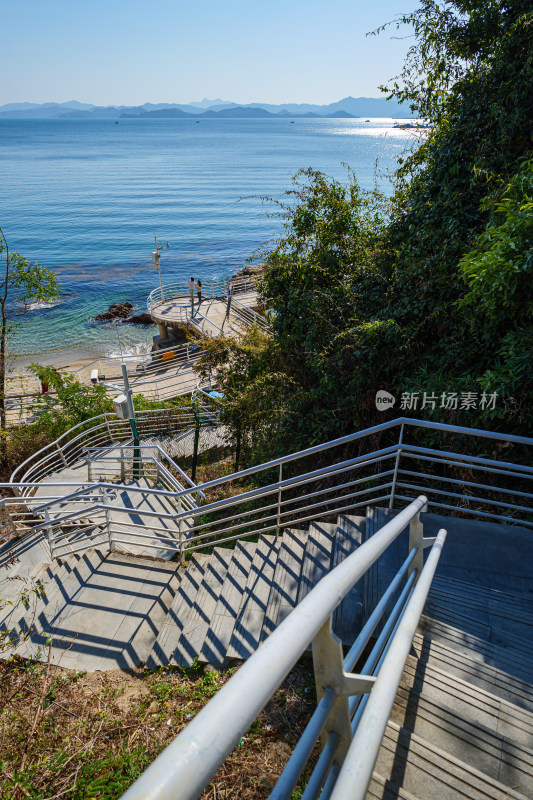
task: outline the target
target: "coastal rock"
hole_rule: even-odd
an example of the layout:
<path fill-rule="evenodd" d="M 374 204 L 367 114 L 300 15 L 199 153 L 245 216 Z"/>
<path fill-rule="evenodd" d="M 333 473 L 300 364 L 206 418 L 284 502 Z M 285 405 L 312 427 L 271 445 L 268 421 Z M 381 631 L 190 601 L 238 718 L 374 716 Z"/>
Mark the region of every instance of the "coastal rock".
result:
<path fill-rule="evenodd" d="M 123 320 L 123 324 L 127 324 L 131 323 L 136 324 L 151 325 L 155 323 L 148 312 L 144 312 L 137 315 L 132 316 L 127 319 Z"/>
<path fill-rule="evenodd" d="M 116 319 L 126 319 L 130 316 L 133 309 L 133 304 L 126 302 L 124 303 L 119 303 L 113 304 L 109 307 L 108 311 L 95 317 L 96 321 L 110 321 Z"/>

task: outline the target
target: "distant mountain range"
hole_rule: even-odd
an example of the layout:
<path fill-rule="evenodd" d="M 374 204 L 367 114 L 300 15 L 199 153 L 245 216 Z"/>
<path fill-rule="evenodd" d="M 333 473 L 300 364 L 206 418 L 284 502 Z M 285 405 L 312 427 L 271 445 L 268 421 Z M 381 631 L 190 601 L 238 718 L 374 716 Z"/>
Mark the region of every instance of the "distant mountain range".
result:
<path fill-rule="evenodd" d="M 0 106 L 0 119 L 110 119 L 117 120 L 121 118 L 193 118 L 198 119 L 221 118 L 316 117 L 350 118 L 361 117 L 380 117 L 409 118 L 413 116 L 408 109 L 396 102 L 381 98 L 347 97 L 334 103 L 326 105 L 300 104 L 290 103 L 277 105 L 260 103 L 238 104 L 218 99 L 210 101 L 206 99 L 188 104 L 146 103 L 140 106 L 97 106 L 76 101 L 61 103 L 12 103 Z"/>

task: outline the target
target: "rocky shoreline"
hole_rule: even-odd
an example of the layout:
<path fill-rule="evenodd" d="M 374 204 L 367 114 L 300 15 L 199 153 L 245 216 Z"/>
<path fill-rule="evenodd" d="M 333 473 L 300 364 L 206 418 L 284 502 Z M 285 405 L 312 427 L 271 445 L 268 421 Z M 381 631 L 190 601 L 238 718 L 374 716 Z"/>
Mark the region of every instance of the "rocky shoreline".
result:
<path fill-rule="evenodd" d="M 131 315 L 134 307 L 129 301 L 122 303 L 115 303 L 110 306 L 107 312 L 100 314 L 95 317 L 96 321 L 106 322 L 121 319 L 123 323 L 127 323 L 147 325 L 151 325 L 155 324 L 148 312 L 144 312 L 137 315 Z"/>

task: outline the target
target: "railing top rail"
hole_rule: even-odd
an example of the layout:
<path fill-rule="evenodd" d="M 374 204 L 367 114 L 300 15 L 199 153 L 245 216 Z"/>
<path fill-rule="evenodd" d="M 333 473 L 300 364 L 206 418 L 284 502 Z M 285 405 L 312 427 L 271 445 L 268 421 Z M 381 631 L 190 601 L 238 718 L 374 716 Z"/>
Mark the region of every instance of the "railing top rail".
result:
<path fill-rule="evenodd" d="M 335 472 L 343 472 L 350 466 L 367 463 L 371 457 L 374 461 L 377 456 L 393 456 L 399 445 L 392 445 L 387 448 L 370 454 L 356 457 L 347 461 L 282 480 L 229 497 L 220 499 L 202 507 L 202 513 L 206 513 L 219 510 L 232 505 L 271 494 L 279 489 L 286 489 Z M 79 486 L 78 490 L 62 497 L 42 504 L 39 508 L 47 508 L 67 500 L 71 500 L 93 490 L 95 486 L 117 489 L 117 484 L 107 483 L 102 481 L 87 485 L 87 482 L 70 482 L 65 480 L 60 482 L 47 481 L 47 487 L 60 486 Z M 127 489 L 129 493 L 161 495 L 177 499 L 189 493 L 192 489 L 184 489 L 179 492 L 173 492 L 145 487 L 138 487 L 129 485 Z M 219 485 L 220 478 L 203 484 L 194 485 L 194 489 L 202 494 L 207 489 Z M 40 482 L 24 481 L 15 485 L 22 488 L 29 488 L 41 486 Z M 176 521 L 187 514 L 183 512 L 175 515 Z M 0 489 L 11 485 L 0 483 Z"/>
<path fill-rule="evenodd" d="M 99 427 L 122 428 L 127 428 L 128 420 L 118 419 L 114 412 L 106 412 L 78 423 L 40 450 L 30 456 L 17 466 L 9 478 L 11 483 L 17 483 L 15 476 L 20 473 L 25 466 L 32 462 L 36 465 L 36 458 L 55 451 L 61 451 L 63 446 L 70 444 L 73 440 L 72 436 L 75 431 L 79 431 L 79 435 L 87 434 Z M 142 421 L 153 416 L 169 417 L 184 417 L 186 410 L 178 408 L 165 408 L 136 411 L 136 419 Z"/>
<path fill-rule="evenodd" d="M 137 800 L 141 797 L 165 800 L 175 797 L 175 788 L 178 784 L 183 797 L 198 797 L 206 783 L 215 772 L 288 674 L 299 657 L 353 586 L 418 513 L 425 507 L 426 497 L 420 496 L 320 581 L 240 668 L 232 679 L 226 683 L 172 743 L 167 747 L 123 796 L 123 800 Z"/>
<path fill-rule="evenodd" d="M 478 436 L 494 440 L 507 441 L 528 445 L 533 445 L 533 439 L 525 437 L 503 434 L 487 431 L 403 417 L 399 417 L 364 430 L 281 457 L 210 481 L 202 486 L 202 490 L 257 473 L 346 444 L 383 431 L 405 425 L 413 427 L 426 428 L 442 432 L 458 433 L 472 437 Z M 32 461 L 41 453 L 50 452 L 54 449 L 60 449 L 60 443 L 74 431 L 87 425 L 91 422 L 102 424 L 106 422 L 115 423 L 124 423 L 115 418 L 113 414 L 107 413 L 78 424 L 37 453 L 25 460 L 11 475 L 10 484 L 16 484 L 15 476 L 27 464 Z M 182 411 L 181 415 L 179 410 L 161 409 L 155 411 L 139 412 L 137 416 L 141 418 L 145 415 L 151 415 L 186 416 Z M 401 447 L 408 447 L 405 443 Z"/>
<path fill-rule="evenodd" d="M 211 292 L 211 297 L 215 292 L 225 295 L 229 284 L 232 288 L 232 292 L 237 293 L 241 290 L 247 291 L 256 288 L 257 284 L 257 276 L 237 276 L 216 281 L 203 281 L 202 284 L 203 295 L 207 297 Z M 170 300 L 183 296 L 188 298 L 190 291 L 187 281 L 176 281 L 163 285 L 163 293 L 161 293 L 161 287 L 155 287 L 150 293 L 147 299 L 147 304 L 149 309 L 154 303 L 164 302 L 165 299 Z"/>
<path fill-rule="evenodd" d="M 501 433 L 475 428 L 471 428 L 419 419 L 400 417 L 392 421 L 395 425 L 402 424 L 437 430 L 444 432 L 457 433 L 471 436 L 529 445 L 533 445 L 533 438 Z M 368 433 L 376 429 L 367 429 Z"/>
<path fill-rule="evenodd" d="M 202 485 L 202 488 L 210 488 L 225 482 L 234 480 L 269 469 L 340 446 L 380 432 L 404 425 L 419 426 L 420 421 L 415 419 L 401 417 L 364 430 L 284 456 L 278 458 L 214 480 Z M 487 438 L 499 440 L 510 441 L 533 445 L 533 440 L 525 437 L 509 436 L 502 434 L 439 423 L 427 423 L 420 426 L 427 427 L 446 432 L 460 433 L 472 436 L 483 435 Z"/>

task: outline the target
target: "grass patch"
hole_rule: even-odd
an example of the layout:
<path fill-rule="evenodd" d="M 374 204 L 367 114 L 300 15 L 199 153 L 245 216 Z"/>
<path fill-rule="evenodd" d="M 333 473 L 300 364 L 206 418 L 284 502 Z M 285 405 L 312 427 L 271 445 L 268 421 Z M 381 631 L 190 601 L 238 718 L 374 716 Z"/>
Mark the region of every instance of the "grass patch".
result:
<path fill-rule="evenodd" d="M 9 661 L 0 663 L 0 735 L 1 747 L 0 770 L 0 800 L 47 800 L 63 797 L 73 800 L 114 799 L 119 797 L 201 709 L 236 670 L 215 673 L 196 664 L 190 669 L 166 668 L 155 671 L 81 673 L 14 657 Z M 314 706 L 315 699 L 312 675 L 305 663 L 297 665 L 205 790 L 203 798 L 267 798 Z"/>

